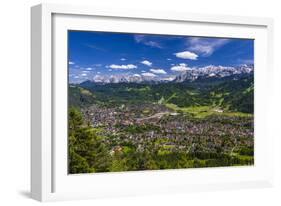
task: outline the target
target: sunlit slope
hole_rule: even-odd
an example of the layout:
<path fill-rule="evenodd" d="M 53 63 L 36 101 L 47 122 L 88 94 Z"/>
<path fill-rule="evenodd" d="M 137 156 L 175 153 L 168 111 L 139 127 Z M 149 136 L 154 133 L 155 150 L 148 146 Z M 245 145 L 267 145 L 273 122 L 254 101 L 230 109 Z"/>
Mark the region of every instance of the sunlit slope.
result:
<path fill-rule="evenodd" d="M 249 75 L 237 78 L 202 79 L 192 82 L 173 83 L 175 82 L 154 84 L 124 83 L 98 84 L 89 81 L 82 83 L 79 85 L 71 85 L 69 88 L 69 104 L 75 106 L 83 107 L 92 104 L 102 104 L 106 106 L 112 106 L 124 104 L 153 103 L 169 105 L 173 105 L 179 109 L 186 110 L 190 110 L 193 108 L 196 110 L 203 110 L 222 112 L 227 112 L 246 113 L 253 114 L 254 92 L 254 84 L 253 75 Z"/>

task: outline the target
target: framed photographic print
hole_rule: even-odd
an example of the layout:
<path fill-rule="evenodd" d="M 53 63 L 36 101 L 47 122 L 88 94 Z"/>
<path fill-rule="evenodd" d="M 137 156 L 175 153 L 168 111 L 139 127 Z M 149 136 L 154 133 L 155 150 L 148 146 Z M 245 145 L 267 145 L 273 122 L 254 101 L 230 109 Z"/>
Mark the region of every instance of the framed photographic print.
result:
<path fill-rule="evenodd" d="M 269 129 L 269 116 L 271 79 L 273 74 L 272 65 L 272 19 L 262 18 L 201 15 L 180 13 L 165 13 L 141 11 L 132 11 L 47 4 L 32 7 L 32 145 L 31 192 L 33 198 L 42 201 L 120 196 L 141 194 L 198 191 L 252 187 L 264 187 L 272 185 L 272 155 L 273 137 Z"/>

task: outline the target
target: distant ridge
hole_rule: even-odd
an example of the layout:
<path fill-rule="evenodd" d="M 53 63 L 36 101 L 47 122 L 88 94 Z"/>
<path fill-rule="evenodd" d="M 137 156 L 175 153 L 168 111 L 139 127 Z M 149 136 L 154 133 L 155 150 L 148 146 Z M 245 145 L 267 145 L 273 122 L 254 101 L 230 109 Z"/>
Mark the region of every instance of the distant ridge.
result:
<path fill-rule="evenodd" d="M 175 82 L 194 81 L 199 79 L 203 79 L 210 78 L 208 79 L 218 78 L 222 78 L 232 76 L 238 76 L 252 74 L 254 69 L 254 65 L 242 65 L 238 67 L 233 67 L 215 66 L 211 65 L 209 66 L 198 68 L 192 68 L 189 70 L 182 73 L 175 78 L 174 81 Z"/>
<path fill-rule="evenodd" d="M 94 83 L 98 84 L 121 83 L 148 83 L 153 84 L 170 82 L 174 82 L 178 83 L 188 81 L 193 81 L 203 79 L 216 79 L 228 77 L 233 76 L 233 78 L 246 75 L 253 74 L 254 69 L 254 65 L 242 65 L 235 67 L 216 66 L 212 65 L 197 68 L 190 68 L 186 71 L 180 73 L 180 74 L 172 76 L 145 76 L 137 74 L 115 75 L 106 76 L 104 75 L 97 75 L 91 80 L 87 80 L 79 84 L 85 85 Z"/>

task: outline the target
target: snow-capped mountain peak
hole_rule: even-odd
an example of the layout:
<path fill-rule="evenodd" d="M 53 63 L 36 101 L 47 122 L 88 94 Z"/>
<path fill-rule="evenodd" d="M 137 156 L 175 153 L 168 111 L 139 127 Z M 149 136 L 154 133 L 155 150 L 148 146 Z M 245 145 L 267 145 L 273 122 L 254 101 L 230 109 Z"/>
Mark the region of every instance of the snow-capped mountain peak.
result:
<path fill-rule="evenodd" d="M 199 78 L 220 78 L 229 76 L 234 75 L 244 74 L 248 74 L 252 73 L 254 69 L 254 65 L 241 65 L 236 67 L 226 66 L 219 66 L 210 65 L 203 67 L 193 67 L 183 72 L 178 73 L 178 75 L 164 75 L 166 76 L 157 75 L 148 72 L 139 74 L 122 74 L 106 76 L 107 75 L 95 75 L 91 81 L 97 83 L 104 83 L 102 84 L 111 83 L 132 83 L 153 82 L 155 83 L 160 82 L 174 82 L 193 81 Z"/>

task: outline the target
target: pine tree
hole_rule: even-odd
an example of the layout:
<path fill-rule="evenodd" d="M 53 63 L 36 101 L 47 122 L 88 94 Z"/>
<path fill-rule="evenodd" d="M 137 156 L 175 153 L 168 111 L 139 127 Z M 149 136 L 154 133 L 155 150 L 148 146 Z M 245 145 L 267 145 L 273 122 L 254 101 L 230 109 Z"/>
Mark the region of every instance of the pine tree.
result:
<path fill-rule="evenodd" d="M 88 125 L 84 122 L 82 113 L 78 109 L 71 107 L 69 113 L 69 140 L 68 144 L 69 148 L 69 173 L 73 174 L 74 173 L 104 172 L 108 171 L 111 163 L 111 159 L 108 150 L 101 140 L 102 138 L 98 136 L 95 129 Z"/>

